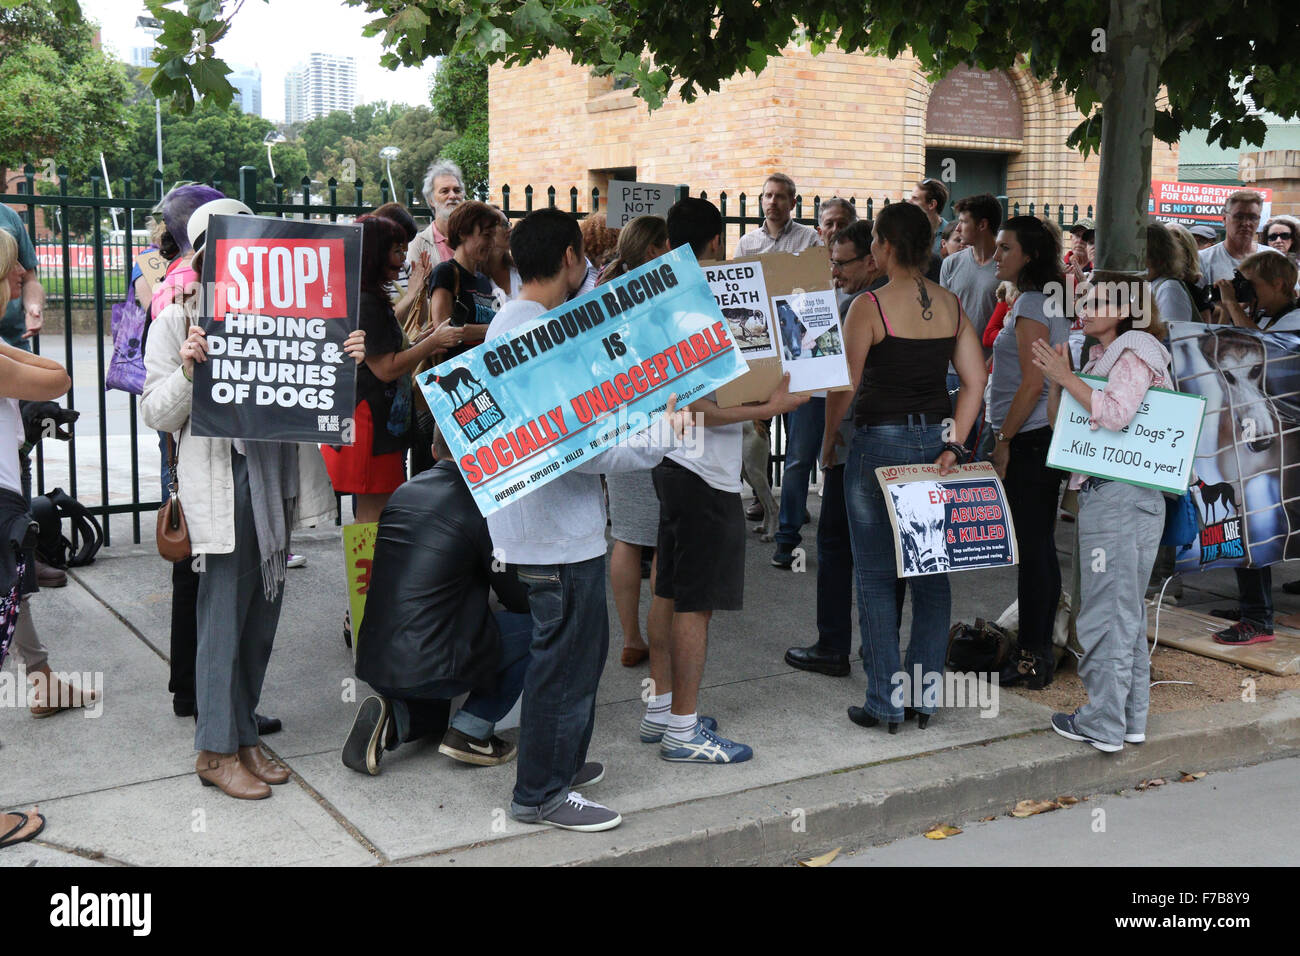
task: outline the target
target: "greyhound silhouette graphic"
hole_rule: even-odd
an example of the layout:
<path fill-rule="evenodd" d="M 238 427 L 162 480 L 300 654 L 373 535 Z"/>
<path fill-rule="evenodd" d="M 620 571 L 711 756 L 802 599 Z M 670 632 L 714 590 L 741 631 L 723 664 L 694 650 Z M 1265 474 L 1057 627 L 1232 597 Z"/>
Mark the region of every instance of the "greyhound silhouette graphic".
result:
<path fill-rule="evenodd" d="M 434 376 L 433 379 L 455 402 L 460 403 L 466 402 L 482 389 L 481 383 L 472 375 L 467 367 L 461 367 L 455 369 L 445 376 Z M 469 395 L 465 398 L 461 398 L 460 391 L 461 387 L 468 389 Z"/>
<path fill-rule="evenodd" d="M 1217 510 L 1217 503 L 1222 500 L 1225 520 L 1228 515 L 1228 506 L 1231 505 L 1233 511 L 1239 513 L 1239 505 L 1237 501 L 1233 484 L 1229 482 L 1223 482 L 1211 485 L 1207 485 L 1203 480 L 1198 479 L 1193 486 L 1199 489 L 1203 504 L 1207 524 L 1212 522 L 1216 519 L 1211 517 Z"/>

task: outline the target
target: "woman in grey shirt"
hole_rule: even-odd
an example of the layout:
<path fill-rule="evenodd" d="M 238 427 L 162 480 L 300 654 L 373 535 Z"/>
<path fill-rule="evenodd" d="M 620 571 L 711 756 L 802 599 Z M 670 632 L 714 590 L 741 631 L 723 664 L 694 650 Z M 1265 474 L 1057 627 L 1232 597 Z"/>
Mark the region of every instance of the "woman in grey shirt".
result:
<path fill-rule="evenodd" d="M 1003 686 L 1024 682 L 1030 689 L 1040 689 L 1051 682 L 1054 667 L 1052 632 L 1061 590 L 1061 577 L 1054 537 L 1060 490 L 1065 475 L 1045 462 L 1052 432 L 1047 413 L 1048 384 L 1032 359 L 1034 342 L 1045 339 L 1052 346 L 1068 342 L 1069 323 L 1064 306 L 1066 296 L 1059 243 L 1039 219 L 1028 215 L 1009 218 L 997 235 L 997 279 L 1014 282 L 1020 293 L 994 344 L 987 414 L 996 438 L 992 461 L 1004 484 L 1015 527 L 1019 556 L 1017 591 L 1018 596 L 1020 656 L 1005 667 L 1000 679 Z"/>

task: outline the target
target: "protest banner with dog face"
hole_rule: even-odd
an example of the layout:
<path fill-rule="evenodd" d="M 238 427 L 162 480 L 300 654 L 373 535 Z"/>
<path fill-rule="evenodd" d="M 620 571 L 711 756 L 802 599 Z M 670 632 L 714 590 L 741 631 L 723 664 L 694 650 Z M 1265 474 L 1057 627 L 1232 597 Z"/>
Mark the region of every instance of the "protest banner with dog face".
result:
<path fill-rule="evenodd" d="M 349 424 L 355 408 L 355 361 L 343 352 L 344 339 L 357 327 L 359 314 L 361 227 L 240 215 L 211 217 L 202 256 L 202 325 L 207 334 L 208 361 L 195 364 L 192 434 L 206 437 L 327 444 L 351 443 Z"/>
<path fill-rule="evenodd" d="M 1179 556 L 1177 571 L 1236 566 L 1264 567 L 1282 560 L 1300 559 L 1300 334 L 1285 332 L 1269 333 L 1228 326 L 1210 326 L 1193 322 L 1169 322 L 1172 369 L 1179 391 L 1205 397 L 1204 425 L 1195 448 L 1193 494 L 1201 527 L 1197 546 Z"/>
<path fill-rule="evenodd" d="M 679 408 L 744 373 L 746 365 L 689 246 L 677 249 L 415 377 L 483 515 L 492 513 L 641 432 L 660 417 L 670 394 L 677 394 Z"/>
<path fill-rule="evenodd" d="M 899 578 L 1014 565 L 1018 559 L 1014 526 L 1003 487 L 990 463 L 983 462 L 962 466 L 944 477 L 935 464 L 886 466 L 874 470 L 883 490 L 895 542 L 896 572 Z"/>

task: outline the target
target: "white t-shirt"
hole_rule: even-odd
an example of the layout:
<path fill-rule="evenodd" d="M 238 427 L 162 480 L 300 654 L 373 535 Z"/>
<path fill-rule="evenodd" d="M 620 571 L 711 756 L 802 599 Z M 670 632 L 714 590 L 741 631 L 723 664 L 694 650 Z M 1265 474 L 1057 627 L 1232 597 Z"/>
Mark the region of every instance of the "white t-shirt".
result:
<path fill-rule="evenodd" d="M 22 489 L 19 450 L 24 438 L 24 434 L 18 400 L 8 398 L 0 400 L 0 487 L 22 494 Z"/>
<path fill-rule="evenodd" d="M 1220 242 L 1199 252 L 1202 275 L 1202 286 L 1208 286 L 1221 279 L 1231 279 L 1233 274 L 1245 257 L 1236 260 L 1229 255 L 1224 242 Z M 1252 253 L 1270 250 L 1268 246 L 1256 244 Z"/>
<path fill-rule="evenodd" d="M 666 454 L 669 458 L 698 475 L 711 487 L 720 491 L 741 493 L 741 478 L 743 438 L 743 422 L 695 429 L 697 446 L 674 449 Z M 716 401 L 716 393 L 709 393 L 705 398 Z"/>
<path fill-rule="evenodd" d="M 1190 294 L 1180 280 L 1166 277 L 1152 280 L 1151 286 L 1155 303 L 1161 321 L 1195 321 L 1200 319 Z"/>

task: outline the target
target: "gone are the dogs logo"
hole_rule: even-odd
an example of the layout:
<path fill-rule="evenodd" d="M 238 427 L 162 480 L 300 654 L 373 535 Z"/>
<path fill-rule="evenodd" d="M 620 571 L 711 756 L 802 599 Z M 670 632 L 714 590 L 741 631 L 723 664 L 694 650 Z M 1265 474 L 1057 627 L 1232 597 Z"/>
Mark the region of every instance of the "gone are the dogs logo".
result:
<path fill-rule="evenodd" d="M 467 440 L 477 440 L 492 427 L 502 421 L 504 416 L 492 395 L 472 373 L 468 367 L 460 366 L 441 375 L 435 370 L 428 371 L 421 385 L 437 384 L 454 404 L 453 417 L 462 430 Z"/>

